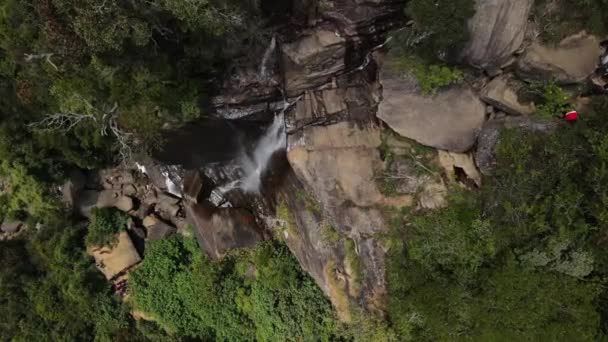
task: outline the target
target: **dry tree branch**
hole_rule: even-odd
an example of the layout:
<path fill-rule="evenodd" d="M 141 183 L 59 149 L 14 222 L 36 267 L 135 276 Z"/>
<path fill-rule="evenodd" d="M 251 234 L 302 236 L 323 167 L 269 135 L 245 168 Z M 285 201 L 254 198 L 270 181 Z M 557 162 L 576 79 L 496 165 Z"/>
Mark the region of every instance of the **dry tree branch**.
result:
<path fill-rule="evenodd" d="M 133 140 L 133 134 L 120 129 L 117 119 L 119 105 L 116 103 L 108 110 L 103 111 L 98 109 L 91 104 L 87 100 L 76 94 L 75 96 L 79 98 L 92 111 L 88 113 L 54 113 L 37 122 L 31 123 L 27 126 L 33 129 L 45 131 L 55 131 L 68 132 L 86 121 L 91 122 L 99 127 L 99 133 L 103 136 L 112 136 L 115 138 L 119 148 L 119 153 L 121 162 L 125 162 L 131 159 L 132 151 L 131 145 Z"/>

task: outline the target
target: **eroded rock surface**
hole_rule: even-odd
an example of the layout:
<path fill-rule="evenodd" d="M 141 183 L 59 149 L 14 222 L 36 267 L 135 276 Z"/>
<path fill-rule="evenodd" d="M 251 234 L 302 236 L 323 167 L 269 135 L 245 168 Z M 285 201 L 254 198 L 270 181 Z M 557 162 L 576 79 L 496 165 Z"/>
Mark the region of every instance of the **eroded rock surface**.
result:
<path fill-rule="evenodd" d="M 485 107 L 473 90 L 465 84 L 443 89 L 434 95 L 426 95 L 421 93 L 415 81 L 411 78 L 401 77 L 385 66 L 380 74 L 380 79 L 383 89 L 383 99 L 379 106 L 377 116 L 400 135 L 417 141 L 422 144 L 440 149 L 457 152 L 463 152 L 469 150 L 475 142 L 477 135 L 485 120 Z"/>
<path fill-rule="evenodd" d="M 476 0 L 476 12 L 469 22 L 471 37 L 469 42 L 462 55 L 467 62 L 474 66 L 492 71 L 501 68 L 511 60 L 514 54 L 522 45 L 525 35 L 529 15 L 533 0 Z"/>

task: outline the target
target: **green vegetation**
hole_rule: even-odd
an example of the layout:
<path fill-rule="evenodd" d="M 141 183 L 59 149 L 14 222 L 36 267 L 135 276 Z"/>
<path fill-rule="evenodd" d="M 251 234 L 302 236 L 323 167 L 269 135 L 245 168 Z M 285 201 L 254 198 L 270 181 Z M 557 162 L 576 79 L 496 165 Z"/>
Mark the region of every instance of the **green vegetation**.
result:
<path fill-rule="evenodd" d="M 421 41 L 422 47 L 434 55 L 449 48 L 457 47 L 461 44 L 466 42 L 469 36 L 467 25 L 468 20 L 475 13 L 473 0 L 413 0 L 409 2 L 406 13 L 414 21 L 416 32 L 423 35 L 428 34 L 429 38 Z"/>
<path fill-rule="evenodd" d="M 128 216 L 117 209 L 111 208 L 107 208 L 99 209 L 95 208 L 92 213 L 92 217 L 85 240 L 87 246 L 113 246 L 117 241 L 119 232 L 125 231 L 127 223 Z"/>
<path fill-rule="evenodd" d="M 4 317 L 0 323 L 0 339 L 8 341 L 39 341 L 43 340 L 56 341 L 74 340 L 85 341 L 114 341 L 123 336 L 129 336 L 134 340 L 140 340 L 139 335 L 129 314 L 111 294 L 109 285 L 88 259 L 84 257 L 84 230 L 67 222 L 59 222 L 54 225 L 48 225 L 41 231 L 25 240 L 0 241 L 0 261 L 2 265 L 0 276 L 0 313 Z"/>
<path fill-rule="evenodd" d="M 540 103 L 537 108 L 537 115 L 545 119 L 549 119 L 559 117 L 572 108 L 569 102 L 570 97 L 568 95 L 563 89 L 553 82 L 546 83 L 538 82 L 530 85 L 530 91 L 539 95 Z"/>
<path fill-rule="evenodd" d="M 361 262 L 357 253 L 356 248 L 355 241 L 349 238 L 344 240 L 345 262 L 351 273 L 351 277 L 354 283 L 359 283 L 363 274 L 362 273 L 362 267 Z"/>
<path fill-rule="evenodd" d="M 67 167 L 94 168 L 120 157 L 127 158 L 131 152 L 158 147 L 161 127 L 166 123 L 178 124 L 204 116 L 202 105 L 206 93 L 212 92 L 209 81 L 222 76 L 232 60 L 245 55 L 263 40 L 258 2 L 235 0 L 226 2 L 158 0 L 141 2 L 41 0 L 31 3 L 14 0 L 5 0 L 0 5 L 0 63 L 3 121 L 0 127 L 0 140 L 13 143 L 2 146 L 19 146 L 13 153 L 38 162 L 38 167 L 53 177 L 60 178 Z M 45 163 L 53 164 L 45 169 Z"/>
<path fill-rule="evenodd" d="M 280 199 L 276 207 L 276 216 L 281 222 L 281 234 L 275 237 L 281 240 L 285 238 L 284 233 L 285 231 L 288 234 L 296 234 L 297 230 L 295 218 L 293 214 L 288 206 L 286 200 Z"/>
<path fill-rule="evenodd" d="M 320 203 L 314 198 L 311 194 L 304 190 L 298 190 L 296 193 L 296 198 L 301 201 L 304 202 L 306 209 L 314 213 L 315 214 L 320 215 L 322 212 Z"/>
<path fill-rule="evenodd" d="M 330 245 L 335 245 L 340 241 L 342 236 L 341 235 L 333 226 L 326 222 L 322 222 L 321 232 L 322 240 L 326 243 Z"/>
<path fill-rule="evenodd" d="M 399 55 L 392 60 L 392 67 L 398 71 L 410 73 L 415 77 L 418 82 L 423 93 L 433 95 L 440 89 L 460 82 L 463 80 L 463 73 L 459 70 L 443 64 L 428 64 L 418 57 L 411 55 Z"/>
<path fill-rule="evenodd" d="M 337 336 L 339 330 L 329 303 L 311 279 L 302 272 L 297 262 L 285 247 L 271 243 L 260 245 L 255 249 L 234 254 L 218 262 L 210 261 L 201 254 L 194 240 L 173 237 L 152 244 L 141 267 L 132 273 L 133 299 L 137 308 L 155 317 L 161 325 L 174 334 L 214 340 L 229 340 L 292 341 L 305 339 L 312 336 L 319 340 L 329 340 Z"/>
<path fill-rule="evenodd" d="M 462 192 L 453 194 L 449 207 L 429 214 L 406 212 L 396 213 L 388 275 L 389 281 L 389 312 L 392 328 L 402 340 L 449 340 L 455 337 L 477 340 L 565 340 L 590 341 L 605 338 L 606 311 L 603 303 L 608 256 L 603 245 L 608 213 L 606 207 L 608 172 L 605 167 L 608 160 L 607 119 L 608 101 L 604 98 L 595 98 L 593 104 L 594 112 L 575 125 L 562 125 L 557 133 L 548 136 L 536 133 L 508 131 L 501 135 L 497 168 L 479 193 Z"/>
<path fill-rule="evenodd" d="M 403 72 L 411 75 L 416 78 L 423 93 L 433 95 L 442 88 L 462 82 L 464 75 L 462 71 L 455 67 L 449 66 L 441 56 L 447 56 L 453 51 L 458 51 L 468 39 L 469 35 L 467 23 L 474 13 L 474 0 L 414 0 L 409 2 L 406 11 L 406 15 L 413 20 L 414 25 L 399 30 L 392 33 L 390 66 L 398 72 Z"/>

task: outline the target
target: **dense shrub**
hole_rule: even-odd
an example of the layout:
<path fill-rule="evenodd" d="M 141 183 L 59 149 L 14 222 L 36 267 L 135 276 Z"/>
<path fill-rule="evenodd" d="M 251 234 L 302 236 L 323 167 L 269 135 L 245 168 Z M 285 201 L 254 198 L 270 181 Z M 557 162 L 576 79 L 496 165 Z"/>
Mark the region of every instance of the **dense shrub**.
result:
<path fill-rule="evenodd" d="M 448 208 L 429 214 L 401 212 L 397 221 L 397 238 L 407 236 L 406 242 L 393 244 L 389 265 L 389 312 L 393 327 L 403 339 L 449 340 L 456 337 L 486 340 L 574 340 L 589 341 L 601 338 L 605 309 L 597 300 L 604 297 L 608 257 L 604 246 L 608 214 L 608 170 L 608 126 L 606 118 L 608 100 L 599 96 L 593 100 L 592 110 L 576 123 L 563 123 L 554 134 L 548 135 L 535 132 L 507 131 L 502 133 L 497 151 L 497 168 L 478 194 L 459 195 L 451 199 Z"/>
<path fill-rule="evenodd" d="M 111 208 L 104 208 L 100 209 L 94 208 L 92 212 L 92 218 L 87 230 L 86 241 L 86 246 L 111 246 L 117 242 L 118 233 L 125 230 L 127 222 L 128 216 L 117 209 Z"/>
<path fill-rule="evenodd" d="M 29 237 L 28 241 L 0 241 L 0 261 L 3 265 L 0 272 L 0 311 L 5 318 L 0 322 L 0 339 L 19 341 L 64 341 L 68 340 L 89 341 L 115 341 L 121 335 L 131 336 L 131 340 L 139 340 L 139 335 L 133 325 L 133 321 L 128 313 L 112 295 L 108 283 L 92 265 L 91 261 L 85 258 L 83 241 L 84 231 L 64 220 L 55 225 L 47 224 L 43 230 Z"/>

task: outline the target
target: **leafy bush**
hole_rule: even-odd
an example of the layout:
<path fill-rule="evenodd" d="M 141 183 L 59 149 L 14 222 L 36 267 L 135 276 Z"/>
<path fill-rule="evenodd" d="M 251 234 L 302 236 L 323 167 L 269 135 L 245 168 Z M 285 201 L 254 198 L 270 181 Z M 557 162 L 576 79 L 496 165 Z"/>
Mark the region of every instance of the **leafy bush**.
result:
<path fill-rule="evenodd" d="M 412 55 L 398 55 L 392 61 L 392 65 L 398 71 L 403 71 L 412 74 L 418 82 L 424 94 L 434 94 L 440 89 L 447 86 L 461 82 L 463 79 L 463 72 L 455 68 L 452 68 L 445 65 L 431 64 L 427 64 L 421 59 Z"/>
<path fill-rule="evenodd" d="M 111 208 L 105 208 L 99 209 L 95 208 L 92 212 L 92 218 L 88 227 L 88 231 L 86 237 L 86 245 L 91 246 L 113 246 L 118 240 L 118 233 L 125 230 L 127 222 L 128 216 L 117 209 Z"/>
<path fill-rule="evenodd" d="M 549 119 L 561 116 L 567 111 L 571 109 L 571 106 L 569 102 L 569 96 L 563 89 L 553 82 L 547 83 L 535 83 L 531 85 L 533 91 L 540 93 L 542 102 L 540 104 L 537 108 L 537 115 L 545 119 Z"/>
<path fill-rule="evenodd" d="M 435 213 L 416 217 L 412 221 L 412 240 L 408 243 L 407 248 L 410 259 L 420 264 L 432 272 L 451 272 L 461 281 L 467 281 L 473 278 L 484 263 L 495 255 L 497 246 L 496 237 L 489 222 L 480 218 L 480 213 L 476 201 L 466 194 L 455 194 L 451 200 L 450 206 Z"/>

